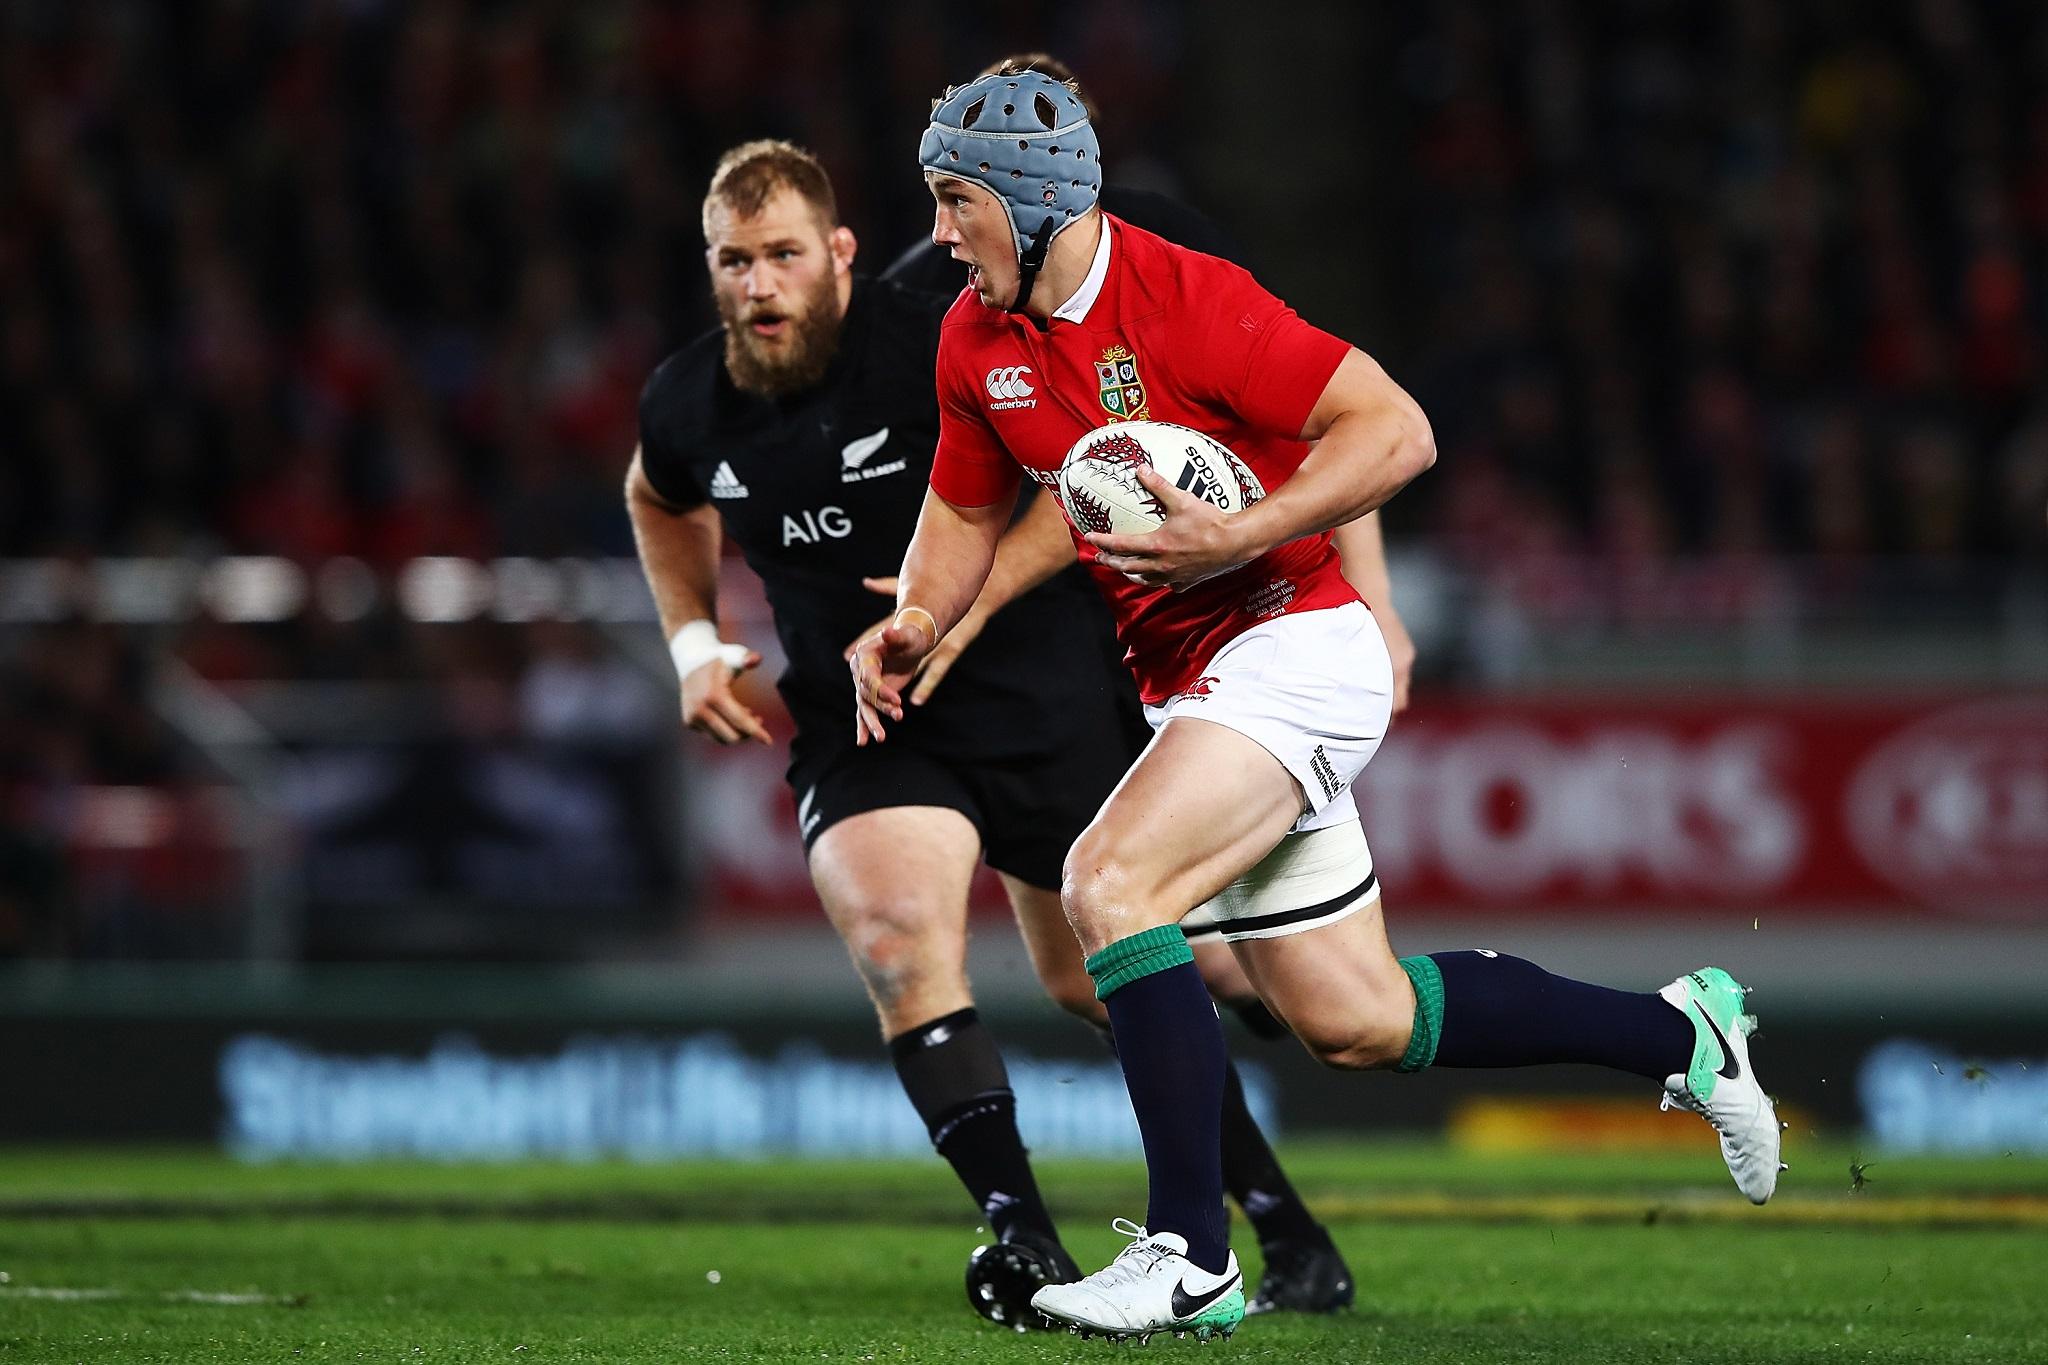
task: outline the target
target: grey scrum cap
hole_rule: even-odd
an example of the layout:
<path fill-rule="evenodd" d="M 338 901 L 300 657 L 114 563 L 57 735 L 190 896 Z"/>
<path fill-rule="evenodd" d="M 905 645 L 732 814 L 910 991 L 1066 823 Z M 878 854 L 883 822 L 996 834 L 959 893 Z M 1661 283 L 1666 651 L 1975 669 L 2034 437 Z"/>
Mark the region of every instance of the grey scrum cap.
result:
<path fill-rule="evenodd" d="M 918 152 L 922 168 L 983 184 L 1004 204 L 1011 221 L 1021 274 L 1018 296 L 1010 310 L 1021 310 L 1053 239 L 1097 203 L 1102 182 L 1097 140 L 1081 100 L 1072 87 L 1035 71 L 986 76 L 950 90 L 936 105 Z"/>

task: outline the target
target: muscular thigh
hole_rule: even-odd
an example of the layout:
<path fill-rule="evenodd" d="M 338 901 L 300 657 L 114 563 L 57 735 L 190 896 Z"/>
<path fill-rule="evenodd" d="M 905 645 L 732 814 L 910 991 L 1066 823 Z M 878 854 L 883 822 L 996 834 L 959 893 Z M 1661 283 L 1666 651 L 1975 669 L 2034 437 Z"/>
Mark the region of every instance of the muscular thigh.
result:
<path fill-rule="evenodd" d="M 1265 856 L 1301 816 L 1304 801 L 1298 783 L 1269 751 L 1234 730 L 1194 718 L 1177 717 L 1168 721 L 1102 808 L 1069 855 L 1065 887 L 1068 913 L 1084 953 L 1094 953 L 1110 942 L 1177 919 L 1222 890 Z"/>
<path fill-rule="evenodd" d="M 885 1031 L 899 1031 L 970 1003 L 964 972 L 965 920 L 968 891 L 979 858 L 980 840 L 974 825 L 959 811 L 944 807 L 902 806 L 866 811 L 831 824 L 811 845 L 808 867 L 829 920 L 846 943 L 882 1017 Z"/>

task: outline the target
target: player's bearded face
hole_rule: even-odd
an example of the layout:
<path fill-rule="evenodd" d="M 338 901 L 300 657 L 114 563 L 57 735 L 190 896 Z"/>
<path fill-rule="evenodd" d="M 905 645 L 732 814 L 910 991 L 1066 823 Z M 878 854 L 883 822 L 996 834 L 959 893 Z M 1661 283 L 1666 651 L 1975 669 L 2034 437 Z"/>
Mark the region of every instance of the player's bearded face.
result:
<path fill-rule="evenodd" d="M 827 271 L 799 286 L 801 293 L 784 292 L 769 300 L 734 298 L 730 291 L 718 290 L 718 306 L 726 333 L 725 360 L 735 385 L 743 391 L 768 396 L 780 396 L 813 387 L 822 379 L 836 351 L 840 329 L 834 277 Z"/>
<path fill-rule="evenodd" d="M 841 312 L 832 246 L 823 226 L 804 200 L 786 191 L 775 194 L 756 216 L 741 219 L 724 210 L 714 211 L 710 256 L 714 297 L 725 332 L 725 360 L 734 384 L 744 392 L 777 397 L 813 387 L 822 379 L 837 349 Z"/>

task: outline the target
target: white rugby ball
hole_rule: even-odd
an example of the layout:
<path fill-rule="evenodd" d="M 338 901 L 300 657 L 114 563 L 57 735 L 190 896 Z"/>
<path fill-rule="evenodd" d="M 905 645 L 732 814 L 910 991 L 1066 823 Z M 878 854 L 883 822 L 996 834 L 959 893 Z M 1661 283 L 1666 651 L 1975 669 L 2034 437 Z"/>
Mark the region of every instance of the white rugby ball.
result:
<path fill-rule="evenodd" d="M 1176 424 L 1153 421 L 1126 421 L 1096 429 L 1075 442 L 1063 459 L 1058 481 L 1061 500 L 1073 525 L 1082 532 L 1141 534 L 1156 530 L 1164 521 L 1164 507 L 1138 480 L 1137 469 L 1148 464 L 1175 486 L 1205 500 L 1227 514 L 1243 511 L 1266 495 L 1261 482 L 1245 462 L 1221 443 L 1198 431 Z"/>

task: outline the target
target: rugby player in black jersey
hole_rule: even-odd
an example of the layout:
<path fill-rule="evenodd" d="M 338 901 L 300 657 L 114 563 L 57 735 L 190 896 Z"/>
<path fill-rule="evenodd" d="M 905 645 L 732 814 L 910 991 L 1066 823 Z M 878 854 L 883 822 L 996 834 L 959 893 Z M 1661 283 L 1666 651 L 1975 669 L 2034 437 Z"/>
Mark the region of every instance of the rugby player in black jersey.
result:
<path fill-rule="evenodd" d="M 717 636 L 715 606 L 721 536 L 729 533 L 764 583 L 788 667 L 777 684 L 796 726 L 789 773 L 813 883 L 869 992 L 905 1091 L 999 1240 L 969 1261 L 969 1299 L 984 1316 L 1014 1326 L 1042 1324 L 1027 1302 L 1041 1284 L 1077 1275 L 1040 1197 L 1015 1121 L 1015 1103 L 997 1047 L 975 1012 L 964 968 L 967 890 L 978 859 L 998 870 L 1040 980 L 1058 1003 L 1101 1027 L 1106 1021 L 1062 912 L 1058 888 L 1064 854 L 1148 738 L 1097 594 L 1077 569 L 1059 510 L 1042 498 L 1012 525 L 988 590 L 914 694 L 914 709 L 886 745 L 858 747 L 844 656 L 868 632 L 919 517 L 939 423 L 933 381 L 939 324 L 951 300 L 852 274 L 856 245 L 819 163 L 788 143 L 754 142 L 723 157 L 703 206 L 708 265 L 723 326 L 665 360 L 642 393 L 640 446 L 627 477 L 626 500 L 644 566 L 679 673 L 685 724 L 720 743 L 771 742 L 766 726 L 731 687 L 761 656 Z M 1351 1302 L 1350 1272 L 1282 1174 L 1230 1074 L 1223 1164 L 1263 1243 L 1276 1250 L 1270 1307 L 1328 1311 Z M 1232 969 L 1218 995 L 1256 1007 L 1249 985 Z M 1234 969 L 1221 945 L 1207 957 Z"/>

